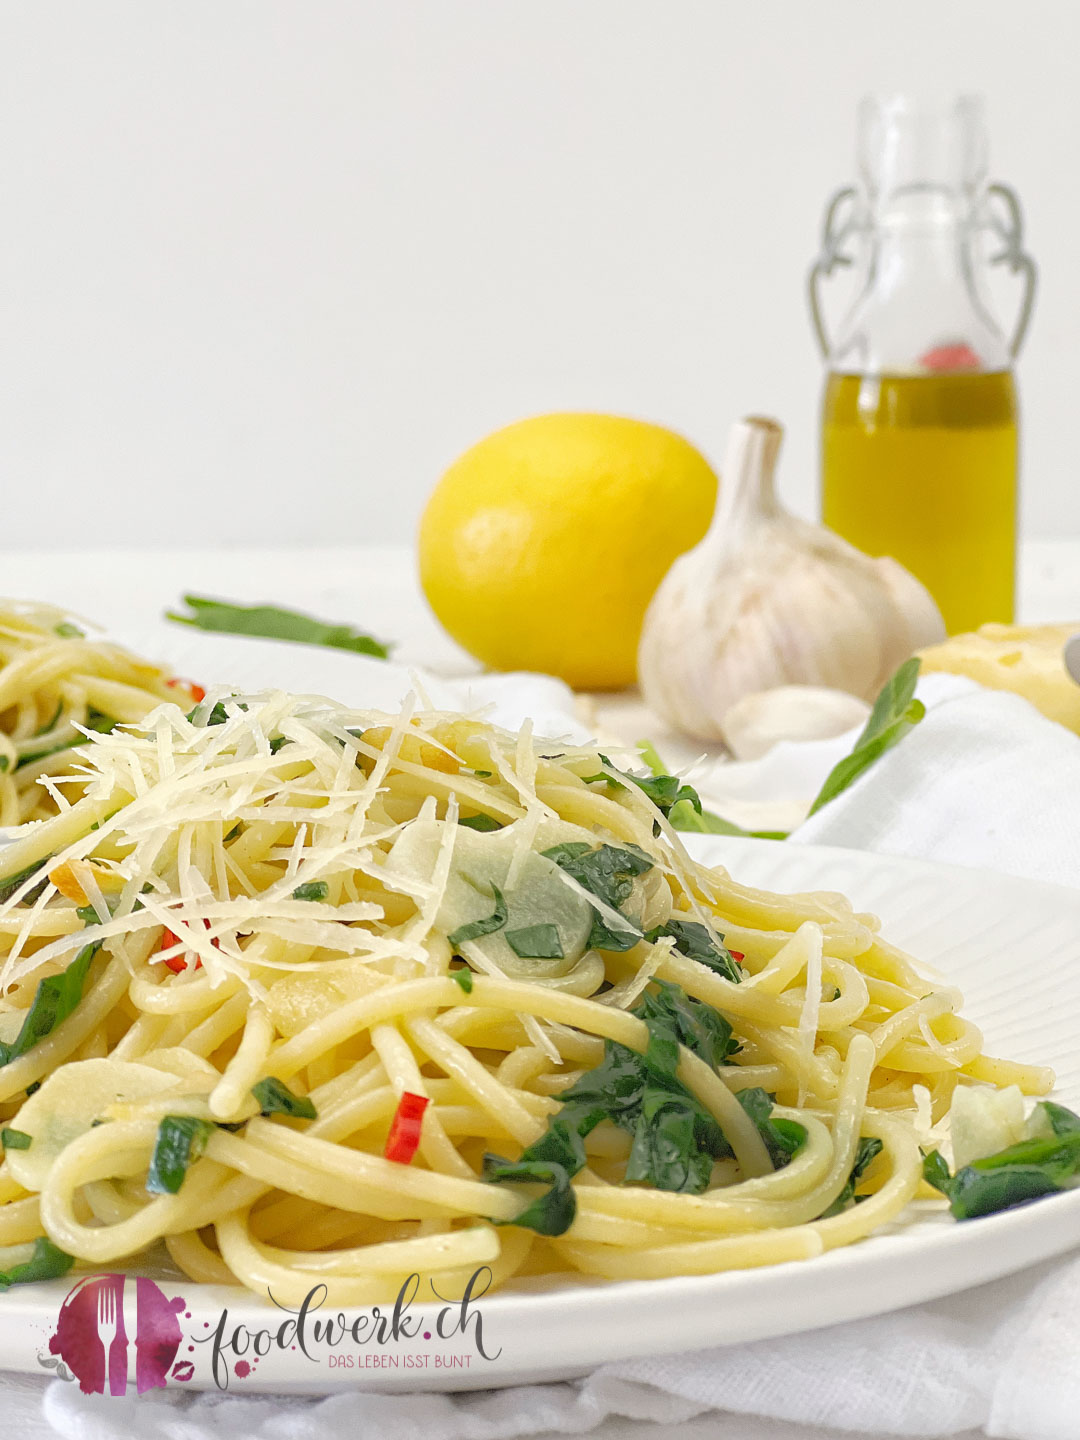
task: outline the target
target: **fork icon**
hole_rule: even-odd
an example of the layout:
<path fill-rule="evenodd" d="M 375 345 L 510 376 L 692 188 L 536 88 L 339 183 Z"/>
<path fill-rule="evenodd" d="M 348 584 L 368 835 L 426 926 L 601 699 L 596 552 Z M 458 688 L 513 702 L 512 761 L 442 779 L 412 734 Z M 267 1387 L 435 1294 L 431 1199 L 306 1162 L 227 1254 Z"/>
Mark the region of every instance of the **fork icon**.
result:
<path fill-rule="evenodd" d="M 105 1375 L 109 1383 L 109 1393 L 113 1396 L 124 1396 L 126 1389 L 126 1373 L 114 1373 L 112 1350 L 118 1337 L 119 1324 L 116 1291 L 112 1284 L 104 1283 L 99 1287 L 97 1297 L 97 1331 L 104 1351 Z M 126 1371 L 126 1346 L 121 1358 L 124 1371 Z"/>

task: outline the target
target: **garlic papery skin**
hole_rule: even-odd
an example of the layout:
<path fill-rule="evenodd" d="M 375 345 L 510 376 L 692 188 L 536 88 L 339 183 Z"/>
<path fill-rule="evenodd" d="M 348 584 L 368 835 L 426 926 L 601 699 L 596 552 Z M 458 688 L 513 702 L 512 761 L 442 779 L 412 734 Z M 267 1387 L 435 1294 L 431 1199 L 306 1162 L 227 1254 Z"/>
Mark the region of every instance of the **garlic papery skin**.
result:
<path fill-rule="evenodd" d="M 868 702 L 842 691 L 806 685 L 789 685 L 743 696 L 725 714 L 722 724 L 722 739 L 737 761 L 750 761 L 762 758 L 780 741 L 807 741 L 832 739 L 866 723 L 871 708 Z"/>
<path fill-rule="evenodd" d="M 942 618 L 928 591 L 894 559 L 867 557 L 829 529 L 806 522 L 783 509 L 775 494 L 774 471 L 783 431 L 775 420 L 750 416 L 733 427 L 721 478 L 720 498 L 710 529 L 700 544 L 676 560 L 654 596 L 646 615 L 638 656 L 639 680 L 647 705 L 676 728 L 707 741 L 723 741 L 725 716 L 742 697 L 792 684 L 843 691 L 869 702 L 900 664 L 920 648 L 945 636 Z"/>

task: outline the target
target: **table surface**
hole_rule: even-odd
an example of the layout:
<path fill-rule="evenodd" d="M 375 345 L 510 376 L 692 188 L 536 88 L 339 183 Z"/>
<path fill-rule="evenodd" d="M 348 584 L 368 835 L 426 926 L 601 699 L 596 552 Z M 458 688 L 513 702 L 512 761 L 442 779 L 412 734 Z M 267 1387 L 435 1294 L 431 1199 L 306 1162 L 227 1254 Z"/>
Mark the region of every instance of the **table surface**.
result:
<path fill-rule="evenodd" d="M 451 676 L 475 672 L 477 664 L 444 633 L 425 603 L 417 579 L 413 549 L 404 545 L 283 549 L 187 549 L 51 551 L 10 552 L 3 560 L 0 594 L 27 599 L 42 599 L 68 607 L 117 630 L 161 616 L 186 591 L 252 602 L 264 601 L 313 611 L 324 618 L 348 621 L 396 644 L 393 658 Z M 1080 537 L 1070 540 L 1030 541 L 1021 548 L 1018 617 L 1026 623 L 1080 620 Z"/>
<path fill-rule="evenodd" d="M 68 608 L 119 632 L 143 629 L 188 591 L 253 603 L 265 601 L 310 611 L 324 618 L 349 622 L 395 644 L 394 659 L 452 677 L 476 672 L 476 663 L 446 636 L 427 607 L 419 587 L 412 548 L 403 545 L 282 549 L 175 549 L 18 552 L 4 557 L 0 593 L 20 599 L 43 599 Z M 1080 620 L 1080 540 L 1028 541 L 1021 555 L 1018 614 L 1025 623 Z M 702 1417 L 679 1427 L 610 1420 L 591 1434 L 601 1440 L 730 1440 L 809 1440 L 803 1427 L 718 1417 Z M 30 1440 L 55 1434 L 40 1418 L 39 1397 L 46 1381 L 14 1376 L 0 1387 L 17 1416 L 16 1432 Z M 836 1432 L 814 1431 L 823 1440 L 829 1440 Z"/>

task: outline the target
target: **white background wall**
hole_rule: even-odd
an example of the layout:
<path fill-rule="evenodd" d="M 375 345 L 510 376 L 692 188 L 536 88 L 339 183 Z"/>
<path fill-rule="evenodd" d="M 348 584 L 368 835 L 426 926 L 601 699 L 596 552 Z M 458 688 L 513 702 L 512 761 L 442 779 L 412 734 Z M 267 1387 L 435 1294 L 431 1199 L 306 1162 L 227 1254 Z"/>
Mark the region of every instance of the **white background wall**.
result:
<path fill-rule="evenodd" d="M 454 454 L 491 429 L 532 411 L 593 407 L 652 418 L 682 430 L 718 460 L 729 421 L 750 410 L 775 413 L 789 429 L 783 488 L 804 512 L 815 507 L 818 365 L 802 286 L 828 192 L 852 174 L 854 102 L 869 88 L 978 89 L 988 97 L 993 172 L 1019 187 L 1042 276 L 1041 300 L 1022 365 L 1027 533 L 1080 533 L 1080 483 L 1074 449 L 1080 389 L 1080 215 L 1077 204 L 1080 8 L 1071 0 L 815 0 L 52 0 L 0 2 L 0 477 L 4 548 L 113 543 L 349 542 L 410 537 L 426 493 Z"/>

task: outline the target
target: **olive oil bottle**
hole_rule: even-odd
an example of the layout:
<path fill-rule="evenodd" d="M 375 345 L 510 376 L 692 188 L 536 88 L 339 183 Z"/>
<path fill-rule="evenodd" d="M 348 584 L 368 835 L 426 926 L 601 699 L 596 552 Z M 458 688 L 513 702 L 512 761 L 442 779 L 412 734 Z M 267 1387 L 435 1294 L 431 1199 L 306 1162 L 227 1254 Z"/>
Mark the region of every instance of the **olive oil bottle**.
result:
<path fill-rule="evenodd" d="M 1018 410 L 1012 366 L 1031 312 L 1035 266 L 1022 249 L 1019 205 L 1009 189 L 986 183 L 986 146 L 981 104 L 971 97 L 942 108 L 920 106 L 896 97 L 862 102 L 859 124 L 860 184 L 835 196 L 827 212 L 823 252 L 810 275 L 811 312 L 828 364 L 822 408 L 822 514 L 824 522 L 866 553 L 893 556 L 925 584 L 937 602 L 950 634 L 1013 618 L 1018 513 Z M 981 293 L 982 243 L 990 234 L 999 248 L 990 261 L 1005 261 L 1025 281 L 1020 313 L 1012 338 L 1006 341 Z M 819 293 L 820 280 L 842 264 L 858 267 L 853 303 L 833 339 L 828 336 Z"/>
<path fill-rule="evenodd" d="M 891 554 L 916 576 L 934 595 L 950 634 L 970 630 L 987 621 L 1011 622 L 1014 609 L 1017 504 L 1017 407 L 1012 374 L 1002 371 L 917 376 L 830 373 L 825 388 L 822 434 L 823 516 L 825 523 L 867 554 Z"/>

